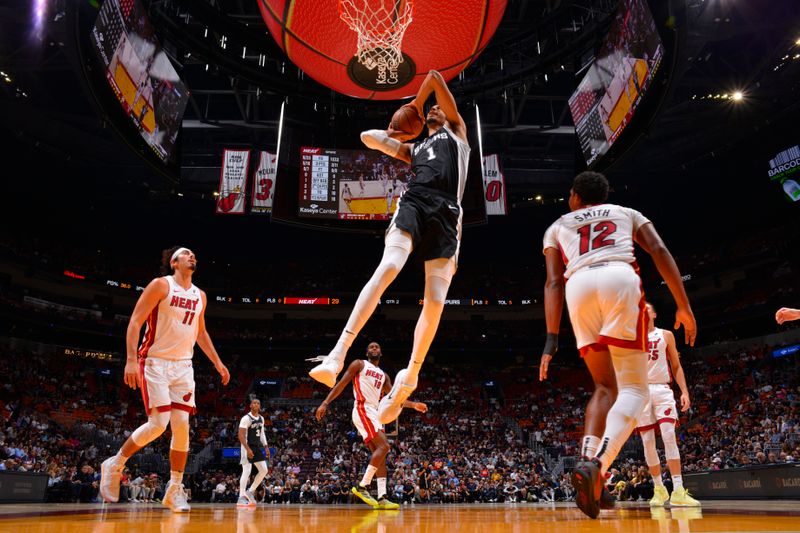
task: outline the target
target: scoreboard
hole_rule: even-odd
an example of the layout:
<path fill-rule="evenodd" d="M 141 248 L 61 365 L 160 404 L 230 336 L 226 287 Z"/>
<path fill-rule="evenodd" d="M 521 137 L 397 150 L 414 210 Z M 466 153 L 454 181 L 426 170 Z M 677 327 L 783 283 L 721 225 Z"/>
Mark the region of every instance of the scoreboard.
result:
<path fill-rule="evenodd" d="M 412 176 L 410 165 L 376 151 L 366 150 L 344 150 L 315 147 L 301 147 L 298 216 L 312 218 L 355 220 L 388 220 L 395 211 L 397 202 Z"/>

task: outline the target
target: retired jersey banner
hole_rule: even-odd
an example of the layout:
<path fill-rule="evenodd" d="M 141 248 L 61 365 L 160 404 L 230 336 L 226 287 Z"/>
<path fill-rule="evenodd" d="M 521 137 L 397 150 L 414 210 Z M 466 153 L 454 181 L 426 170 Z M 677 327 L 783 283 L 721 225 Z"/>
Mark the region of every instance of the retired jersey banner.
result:
<path fill-rule="evenodd" d="M 484 193 L 487 215 L 507 215 L 505 181 L 500 166 L 498 154 L 487 155 L 483 159 L 483 165 L 484 169 L 483 182 Z"/>
<path fill-rule="evenodd" d="M 253 185 L 253 189 L 251 199 L 251 213 L 269 213 L 272 208 L 274 187 L 275 185 L 277 165 L 277 156 L 266 151 L 261 151 L 259 164 L 254 174 Z"/>
<path fill-rule="evenodd" d="M 224 149 L 221 172 L 219 194 L 217 202 L 216 213 L 221 214 L 245 214 L 245 204 L 246 188 L 250 154 L 249 150 L 234 150 Z"/>

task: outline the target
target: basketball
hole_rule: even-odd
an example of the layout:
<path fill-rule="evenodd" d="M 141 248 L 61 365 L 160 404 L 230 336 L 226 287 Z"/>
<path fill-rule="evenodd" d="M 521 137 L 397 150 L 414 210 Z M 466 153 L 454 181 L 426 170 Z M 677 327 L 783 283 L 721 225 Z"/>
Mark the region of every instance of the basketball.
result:
<path fill-rule="evenodd" d="M 503 15 L 508 0 L 450 0 L 420 1 L 370 0 L 366 2 L 349 0 L 259 0 L 259 8 L 270 33 L 291 61 L 316 81 L 342 94 L 363 99 L 392 100 L 414 95 L 430 69 L 438 70 L 449 81 L 477 58 L 490 41 Z M 348 5 L 373 7 L 378 14 L 384 14 L 391 30 L 393 16 L 407 9 L 409 20 L 400 44 L 402 59 L 395 67 L 359 62 L 359 36 L 342 17 L 342 8 Z"/>
<path fill-rule="evenodd" d="M 425 123 L 425 121 L 418 111 L 416 107 L 407 103 L 401 107 L 393 114 L 390 125 L 391 129 L 412 135 L 415 137 L 421 133 Z"/>

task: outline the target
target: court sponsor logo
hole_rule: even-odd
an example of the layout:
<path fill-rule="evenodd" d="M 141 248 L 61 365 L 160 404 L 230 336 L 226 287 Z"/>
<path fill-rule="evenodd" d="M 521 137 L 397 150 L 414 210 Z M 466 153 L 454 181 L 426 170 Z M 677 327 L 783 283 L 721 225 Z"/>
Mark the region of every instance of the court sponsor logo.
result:
<path fill-rule="evenodd" d="M 800 488 L 800 477 L 791 477 L 787 478 L 778 478 L 779 487 L 786 488 Z"/>
<path fill-rule="evenodd" d="M 726 481 L 719 481 L 717 482 L 712 482 L 711 485 L 711 489 L 714 490 L 727 490 L 728 486 L 728 485 Z"/>

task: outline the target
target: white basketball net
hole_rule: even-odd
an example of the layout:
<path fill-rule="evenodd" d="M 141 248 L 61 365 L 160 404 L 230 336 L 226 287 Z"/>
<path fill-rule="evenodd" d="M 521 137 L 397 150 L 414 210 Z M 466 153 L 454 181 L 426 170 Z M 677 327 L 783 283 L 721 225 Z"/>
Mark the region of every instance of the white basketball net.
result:
<path fill-rule="evenodd" d="M 339 0 L 339 10 L 341 19 L 358 35 L 357 50 L 357 61 L 371 71 L 377 67 L 395 69 L 403 62 L 401 44 L 405 31 L 412 20 L 413 4 L 412 0 Z"/>

